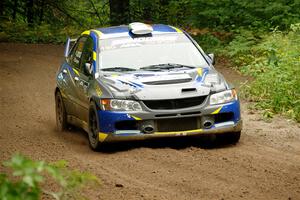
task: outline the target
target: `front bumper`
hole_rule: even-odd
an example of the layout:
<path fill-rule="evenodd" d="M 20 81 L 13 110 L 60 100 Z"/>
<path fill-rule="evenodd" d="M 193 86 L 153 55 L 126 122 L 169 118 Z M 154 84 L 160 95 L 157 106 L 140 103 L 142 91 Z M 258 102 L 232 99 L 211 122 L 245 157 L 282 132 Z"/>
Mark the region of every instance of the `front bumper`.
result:
<path fill-rule="evenodd" d="M 221 127 L 212 129 L 200 129 L 183 131 L 163 132 L 155 132 L 151 134 L 141 134 L 143 133 L 137 134 L 119 134 L 121 135 L 113 134 L 99 133 L 99 140 L 106 143 L 113 142 L 129 141 L 144 140 L 160 138 L 175 137 L 180 137 L 197 136 L 209 134 L 218 134 L 234 132 L 238 132 L 242 130 L 242 119 L 235 124 L 233 125 L 225 125 Z"/>
<path fill-rule="evenodd" d="M 113 142 L 122 141 L 141 140 L 168 137 L 193 136 L 208 134 L 217 134 L 231 132 L 239 132 L 242 128 L 242 121 L 240 115 L 240 106 L 238 100 L 226 104 L 202 107 L 201 109 L 185 110 L 180 110 L 171 112 L 176 114 L 176 116 L 170 117 L 166 117 L 166 114 L 171 114 L 169 113 L 156 112 L 136 113 L 112 112 L 99 110 L 98 114 L 100 117 L 100 125 L 99 140 L 102 142 Z M 153 120 L 155 122 L 160 122 L 166 119 L 171 123 L 167 129 L 171 126 L 171 130 L 162 129 L 160 130 L 159 126 L 155 126 L 155 129 L 153 133 L 146 133 L 142 132 L 138 129 L 134 129 L 130 127 L 123 130 L 119 130 L 117 124 L 120 122 L 130 122 L 134 124 L 139 124 L 145 121 Z M 205 128 L 198 124 L 195 128 L 186 127 L 182 128 L 178 123 L 178 119 L 190 119 L 192 120 L 196 118 L 202 120 L 200 119 L 206 116 L 212 116 L 216 120 L 213 126 L 209 128 Z M 184 120 L 182 124 L 188 124 L 190 120 Z M 200 114 L 196 112 L 194 112 L 199 110 Z M 187 111 L 190 114 L 186 115 Z"/>

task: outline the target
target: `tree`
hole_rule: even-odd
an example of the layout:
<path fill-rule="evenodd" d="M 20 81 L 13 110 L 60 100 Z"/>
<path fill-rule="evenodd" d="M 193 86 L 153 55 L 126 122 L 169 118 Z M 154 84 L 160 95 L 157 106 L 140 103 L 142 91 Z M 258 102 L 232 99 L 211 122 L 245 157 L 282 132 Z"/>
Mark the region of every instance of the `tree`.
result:
<path fill-rule="evenodd" d="M 109 0 L 110 10 L 110 24 L 113 25 L 127 24 L 129 21 L 129 0 Z"/>

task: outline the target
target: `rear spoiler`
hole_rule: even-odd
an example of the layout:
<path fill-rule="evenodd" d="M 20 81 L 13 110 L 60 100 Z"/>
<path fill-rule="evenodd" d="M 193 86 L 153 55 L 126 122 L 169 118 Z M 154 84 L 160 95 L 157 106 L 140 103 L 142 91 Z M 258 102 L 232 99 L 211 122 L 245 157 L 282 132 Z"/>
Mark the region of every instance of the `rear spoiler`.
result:
<path fill-rule="evenodd" d="M 68 36 L 66 43 L 64 54 L 65 57 L 68 57 L 70 51 L 74 45 L 77 40 L 77 38 L 72 39 L 69 37 Z"/>

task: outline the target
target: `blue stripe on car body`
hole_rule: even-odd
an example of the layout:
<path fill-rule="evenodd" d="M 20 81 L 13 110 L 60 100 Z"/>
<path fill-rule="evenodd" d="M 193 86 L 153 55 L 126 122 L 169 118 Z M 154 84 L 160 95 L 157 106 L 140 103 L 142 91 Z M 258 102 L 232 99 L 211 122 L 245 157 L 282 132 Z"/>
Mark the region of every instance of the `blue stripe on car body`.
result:
<path fill-rule="evenodd" d="M 128 33 L 129 31 L 128 26 L 115 26 L 117 27 L 112 27 L 102 28 L 96 29 L 102 32 L 104 34 L 111 34 L 124 33 Z M 156 32 L 163 32 L 167 33 L 178 32 L 175 29 L 169 26 L 161 24 L 154 24 L 156 25 L 152 25 L 153 30 L 154 34 Z"/>

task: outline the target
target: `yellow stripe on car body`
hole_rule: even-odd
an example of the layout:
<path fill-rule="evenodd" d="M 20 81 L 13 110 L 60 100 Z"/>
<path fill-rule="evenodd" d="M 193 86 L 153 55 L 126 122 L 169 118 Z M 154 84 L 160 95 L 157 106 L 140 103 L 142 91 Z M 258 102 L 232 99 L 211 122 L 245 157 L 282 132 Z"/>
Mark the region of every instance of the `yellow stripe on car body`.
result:
<path fill-rule="evenodd" d="M 136 120 L 142 120 L 142 119 L 133 115 L 129 115 Z"/>
<path fill-rule="evenodd" d="M 171 26 L 169 27 L 173 28 L 175 30 L 177 31 L 175 32 L 182 33 L 184 32 L 178 28 Z"/>
<path fill-rule="evenodd" d="M 190 133 L 198 133 L 203 131 L 203 129 L 196 129 L 194 130 L 180 131 L 164 132 L 154 132 L 155 135 L 184 135 Z"/>
<path fill-rule="evenodd" d="M 81 35 L 90 35 L 90 30 L 88 30 L 83 32 L 82 31 Z"/>
<path fill-rule="evenodd" d="M 224 106 L 222 106 L 220 107 L 210 114 L 218 114 L 222 108 Z"/>
<path fill-rule="evenodd" d="M 80 75 L 78 71 L 78 69 L 77 71 L 74 67 L 73 70 L 77 75 Z"/>
<path fill-rule="evenodd" d="M 97 54 L 94 50 L 93 52 L 93 60 L 96 61 L 97 55 Z"/>
<path fill-rule="evenodd" d="M 202 76 L 203 74 L 203 72 L 202 68 L 197 68 L 197 72 L 199 76 Z"/>
<path fill-rule="evenodd" d="M 108 135 L 108 134 L 103 133 L 99 132 L 99 140 L 100 142 L 104 142 Z"/>
<path fill-rule="evenodd" d="M 101 31 L 93 29 L 92 31 L 96 33 L 97 34 L 100 39 L 103 34 Z"/>

